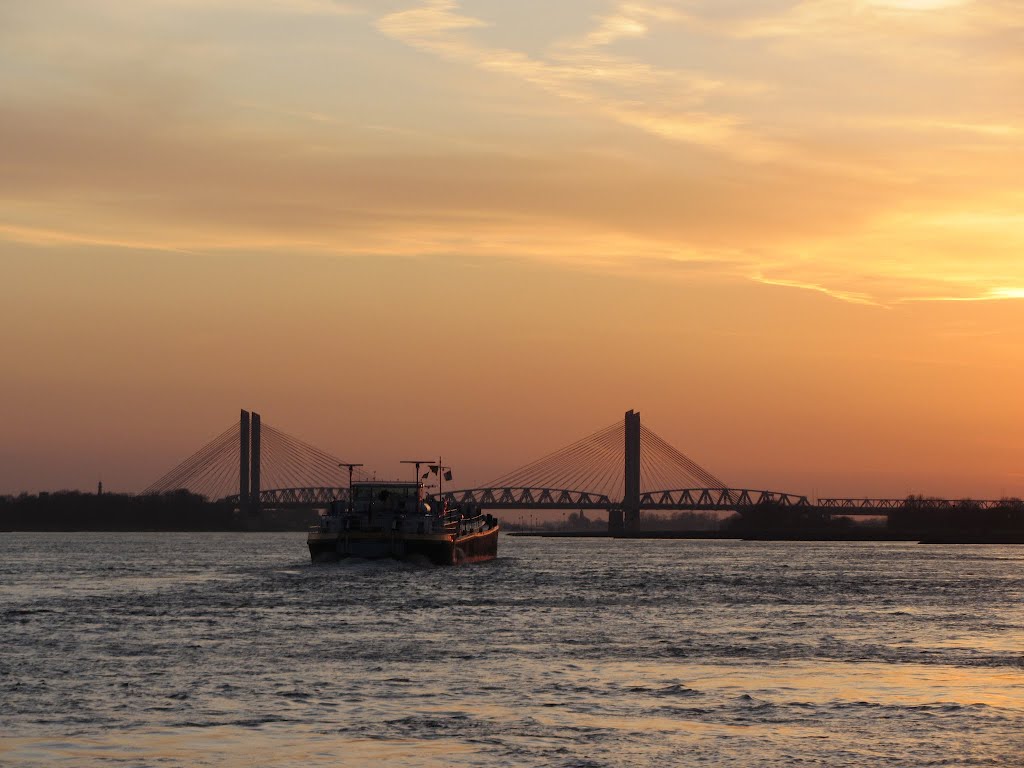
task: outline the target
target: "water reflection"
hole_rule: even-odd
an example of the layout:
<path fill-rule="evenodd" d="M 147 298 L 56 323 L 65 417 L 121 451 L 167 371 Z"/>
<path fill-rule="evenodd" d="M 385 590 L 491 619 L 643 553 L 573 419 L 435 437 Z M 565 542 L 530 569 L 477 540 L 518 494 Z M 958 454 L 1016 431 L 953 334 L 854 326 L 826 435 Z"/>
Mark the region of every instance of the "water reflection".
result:
<path fill-rule="evenodd" d="M 453 570 L 369 561 L 311 567 L 300 535 L 77 534 L 68 536 L 16 534 L 0 541 L 0 696 L 3 700 L 0 763 L 15 765 L 302 765 L 650 765 L 657 762 L 717 765 L 920 765 L 933 762 L 1012 764 L 1019 755 L 1024 724 L 1024 552 L 1014 547 L 920 547 L 913 545 L 503 539 L 499 561 Z"/>

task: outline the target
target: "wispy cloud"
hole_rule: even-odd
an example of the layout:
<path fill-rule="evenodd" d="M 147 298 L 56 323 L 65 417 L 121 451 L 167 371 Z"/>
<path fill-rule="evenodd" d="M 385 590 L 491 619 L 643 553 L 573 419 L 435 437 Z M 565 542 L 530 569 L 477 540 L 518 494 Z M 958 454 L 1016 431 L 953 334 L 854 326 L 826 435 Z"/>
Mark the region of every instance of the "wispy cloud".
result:
<path fill-rule="evenodd" d="M 107 237 L 81 231 L 48 229 L 8 224 L 0 222 L 0 241 L 5 241 L 36 246 L 102 246 L 112 248 L 121 248 L 133 250 L 147 250 L 167 252 L 195 254 L 196 251 L 173 246 L 166 242 L 155 242 L 139 239 Z"/>
<path fill-rule="evenodd" d="M 182 10 L 196 10 L 205 11 L 226 9 L 249 12 L 269 12 L 286 15 L 337 16 L 357 15 L 366 11 L 355 4 L 339 0 L 150 0 L 149 7 L 163 7 Z"/>
<path fill-rule="evenodd" d="M 384 16 L 376 23 L 382 33 L 442 58 L 464 62 L 480 69 L 518 78 L 546 91 L 589 108 L 594 114 L 669 140 L 689 143 L 745 157 L 763 159 L 776 153 L 779 148 L 746 128 L 737 115 L 715 112 L 706 105 L 706 95 L 723 87 L 725 82 L 704 74 L 660 67 L 603 50 L 610 44 L 624 38 L 640 38 L 649 33 L 649 21 L 672 21 L 677 15 L 669 9 L 637 3 L 620 3 L 613 14 L 599 18 L 595 28 L 581 37 L 558 42 L 547 58 L 535 58 L 521 51 L 483 45 L 464 32 L 488 26 L 484 20 L 462 14 L 456 0 L 431 0 L 419 7 Z M 630 98 L 621 98 L 607 86 L 622 85 L 632 88 Z"/>
<path fill-rule="evenodd" d="M 879 301 L 868 294 L 829 288 L 821 285 L 794 280 L 778 279 L 769 278 L 759 273 L 755 273 L 749 277 L 756 282 L 767 285 L 800 289 L 820 293 L 845 302 L 871 306 L 883 306 Z"/>
<path fill-rule="evenodd" d="M 106 0 L 91 5 L 61 2 L 63 24 L 31 4 L 0 7 L 0 144 L 6 151 L 0 186 L 0 238 L 10 242 L 197 250 L 280 248 L 294 252 L 404 254 L 541 259 L 605 272 L 712 277 L 803 289 L 853 304 L 892 304 L 907 300 L 1007 300 L 1024 281 L 1019 145 L 1024 128 L 1012 78 L 994 77 L 995 58 L 973 55 L 982 44 L 1002 45 L 1001 62 L 1014 60 L 1010 20 L 1014 5 L 1004 2 L 925 5 L 816 0 L 771 3 L 576 2 L 559 6 L 557 32 L 506 25 L 517 7 L 440 1 L 229 0 L 157 0 L 158 17 Z M 236 22 L 254 25 L 236 36 Z"/>
<path fill-rule="evenodd" d="M 672 7 L 661 5 L 653 5 L 637 2 L 620 2 L 610 14 L 598 17 L 596 27 L 586 34 L 578 44 L 580 48 L 586 49 L 601 46 L 606 46 L 624 39 L 642 38 L 649 32 L 649 21 L 677 21 L 684 18 L 680 12 Z"/>

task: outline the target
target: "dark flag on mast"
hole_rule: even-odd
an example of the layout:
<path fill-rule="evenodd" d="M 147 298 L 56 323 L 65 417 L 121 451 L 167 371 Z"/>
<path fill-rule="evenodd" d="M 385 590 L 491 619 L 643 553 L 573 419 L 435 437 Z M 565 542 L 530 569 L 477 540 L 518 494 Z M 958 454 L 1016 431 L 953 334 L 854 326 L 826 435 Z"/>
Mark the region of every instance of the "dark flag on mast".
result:
<path fill-rule="evenodd" d="M 423 474 L 421 479 L 426 479 L 430 473 L 437 475 L 443 469 L 445 470 L 443 474 L 444 481 L 452 481 L 452 474 L 449 468 L 444 468 L 439 465 L 429 465 L 429 471 Z"/>

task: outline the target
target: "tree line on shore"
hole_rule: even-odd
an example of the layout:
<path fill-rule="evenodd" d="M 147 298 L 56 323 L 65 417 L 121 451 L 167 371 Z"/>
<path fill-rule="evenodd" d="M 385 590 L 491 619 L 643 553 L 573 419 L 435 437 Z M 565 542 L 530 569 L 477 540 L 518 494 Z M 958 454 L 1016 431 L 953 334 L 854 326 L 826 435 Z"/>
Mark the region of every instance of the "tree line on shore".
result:
<path fill-rule="evenodd" d="M 57 492 L 0 496 L 0 529 L 34 531 L 115 530 L 168 530 L 173 531 L 236 530 L 244 528 L 232 504 L 208 500 L 204 497 L 182 490 L 158 494 L 137 495 L 116 493 L 95 494 L 63 489 Z"/>
<path fill-rule="evenodd" d="M 246 519 L 232 503 L 211 500 L 185 490 L 143 495 L 112 493 L 97 494 L 66 490 L 48 493 L 0 496 L 0 530 L 51 531 L 98 530 L 164 530 L 175 531 L 254 530 L 301 530 L 313 519 L 310 511 L 267 510 L 259 519 Z M 832 531 L 862 527 L 883 527 L 896 532 L 1024 532 L 1024 500 L 1008 497 L 994 504 L 964 499 L 951 504 L 938 499 L 912 495 L 900 507 L 888 511 L 888 517 L 850 518 L 840 511 L 766 503 L 730 514 L 696 511 L 678 511 L 667 514 L 643 514 L 639 530 L 684 531 L 712 530 L 753 531 L 775 530 Z M 541 521 L 540 516 L 504 515 L 503 526 L 508 531 L 528 529 L 579 531 L 607 530 L 607 516 L 592 510 L 590 518 L 583 509 L 556 520 Z"/>
<path fill-rule="evenodd" d="M 952 503 L 938 498 L 911 495 L 899 506 L 871 516 L 845 516 L 842 510 L 825 509 L 820 507 L 787 506 L 774 503 L 767 503 L 744 509 L 742 513 L 725 521 L 725 528 L 740 531 L 773 530 L 839 530 L 860 527 L 883 527 L 892 532 L 907 533 L 954 532 L 961 533 L 992 533 L 1024 531 L 1024 501 L 1016 498 L 1006 498 L 994 503 L 963 499 Z"/>

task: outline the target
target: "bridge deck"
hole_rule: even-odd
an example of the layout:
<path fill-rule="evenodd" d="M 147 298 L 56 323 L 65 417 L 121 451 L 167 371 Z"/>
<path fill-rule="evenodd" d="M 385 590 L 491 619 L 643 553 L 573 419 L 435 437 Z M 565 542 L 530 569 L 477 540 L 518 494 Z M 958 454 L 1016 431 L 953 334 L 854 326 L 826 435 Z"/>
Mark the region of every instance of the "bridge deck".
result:
<path fill-rule="evenodd" d="M 767 506 L 800 509 L 844 516 L 887 516 L 891 511 L 912 510 L 983 510 L 1024 507 L 1024 501 L 1017 499 L 986 500 L 921 498 L 825 498 L 812 502 L 806 496 L 766 490 L 723 488 L 688 488 L 645 492 L 640 495 L 640 511 L 736 511 Z M 459 504 L 472 503 L 491 510 L 512 509 L 560 510 L 581 509 L 619 510 L 623 503 L 612 500 L 604 494 L 569 489 L 533 487 L 504 487 L 449 490 L 436 498 Z M 348 488 L 340 486 L 318 486 L 301 488 L 263 489 L 260 494 L 260 505 L 268 507 L 327 507 L 332 501 L 348 499 Z M 239 496 L 224 497 L 224 501 L 238 503 Z"/>

